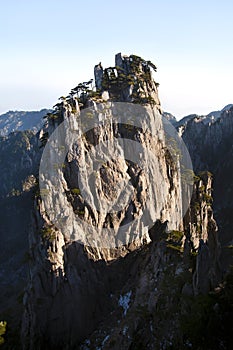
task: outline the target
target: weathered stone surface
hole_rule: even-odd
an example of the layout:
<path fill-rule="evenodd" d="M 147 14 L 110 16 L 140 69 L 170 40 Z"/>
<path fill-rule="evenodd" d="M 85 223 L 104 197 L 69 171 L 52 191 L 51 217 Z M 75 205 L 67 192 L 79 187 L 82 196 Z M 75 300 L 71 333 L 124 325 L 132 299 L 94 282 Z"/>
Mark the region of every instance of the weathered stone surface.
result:
<path fill-rule="evenodd" d="M 194 253 L 197 253 L 196 265 L 193 280 L 194 293 L 197 294 L 201 293 L 203 294 L 207 293 L 212 289 L 216 287 L 222 277 L 220 260 L 221 248 L 218 238 L 218 230 L 216 222 L 213 217 L 213 211 L 211 206 L 213 201 L 212 194 L 212 176 L 207 172 L 202 172 L 196 179 L 192 198 L 191 205 L 184 219 L 184 223 L 186 234 L 186 238 L 185 249 Z"/>
<path fill-rule="evenodd" d="M 220 277 L 219 258 L 220 252 L 216 225 L 211 207 L 211 178 L 205 174 L 195 183 L 192 204 L 183 223 L 179 156 L 172 156 L 167 145 L 156 84 L 151 75 L 151 63 L 133 55 L 128 57 L 117 53 L 115 67 L 104 69 L 99 64 L 95 68 L 95 79 L 96 91 L 89 92 L 88 83 L 80 84 L 68 99 L 63 99 L 41 132 L 42 141 L 46 140 L 56 129 L 59 137 L 61 122 L 65 125 L 64 138 L 69 139 L 70 128 L 77 137 L 69 148 L 63 164 L 57 164 L 53 152 L 48 155 L 49 164 L 54 164 L 58 175 L 55 200 L 49 195 L 54 185 L 51 178 L 44 178 L 46 195 L 36 200 L 30 234 L 30 253 L 32 257 L 30 269 L 30 280 L 24 300 L 25 311 L 23 319 L 22 334 L 24 349 L 78 349 L 134 349 L 138 348 L 165 349 L 176 345 L 179 349 L 186 335 L 182 327 L 183 315 L 187 315 L 191 304 L 187 300 L 197 294 L 205 293 L 217 285 Z M 126 123 L 116 123 L 116 110 L 108 108 L 118 102 L 129 102 L 129 108 L 140 103 L 146 111 L 137 126 Z M 118 195 L 118 184 L 125 185 L 130 179 L 133 195 L 130 201 L 126 202 L 122 210 L 109 213 L 108 209 Z M 77 175 L 82 168 L 88 174 L 88 165 L 96 176 L 85 184 L 86 198 L 82 196 Z M 97 229 L 115 229 L 116 245 L 106 246 L 110 236 L 93 237 L 92 232 Z M 151 151 L 156 160 L 152 162 L 147 154 L 129 144 L 126 148 L 121 140 L 131 140 Z M 144 209 L 155 224 L 149 229 L 137 221 Z M 97 167 L 93 160 L 98 154 L 97 147 L 105 154 L 107 148 L 114 157 L 98 158 L 101 164 Z M 121 227 L 135 219 L 133 230 L 124 231 L 125 244 L 122 244 Z M 75 220 L 76 215 L 87 223 L 87 231 L 80 231 Z M 81 125 L 87 123 L 86 118 L 94 118 L 94 126 L 82 133 Z M 63 222 L 63 226 L 53 225 L 58 213 Z M 136 152 L 141 162 L 136 163 L 128 160 Z M 148 166 L 151 172 L 150 176 L 141 170 L 140 165 Z M 96 245 L 89 242 L 86 234 L 95 238 Z M 81 111 L 90 108 L 84 119 Z M 55 138 L 54 147 L 63 147 Z M 45 211 L 49 207 L 55 208 L 52 214 Z M 114 140 L 114 144 L 108 143 L 104 149 L 104 142 Z M 154 180 L 157 185 L 149 187 Z M 204 132 L 202 126 L 197 132 Z M 101 200 L 96 202 L 97 194 Z M 98 107 L 104 101 L 104 107 Z M 90 243 L 82 245 L 80 241 Z"/>
<path fill-rule="evenodd" d="M 101 90 L 102 88 L 103 72 L 103 68 L 100 62 L 99 64 L 94 67 L 94 71 L 95 79 L 96 88 L 97 90 Z"/>
<path fill-rule="evenodd" d="M 188 149 L 192 159 L 194 170 L 196 173 L 205 170 L 210 171 L 213 175 L 213 205 L 214 215 L 218 225 L 219 231 L 219 240 L 223 249 L 221 255 L 221 263 L 224 267 L 224 270 L 227 271 L 232 263 L 232 254 L 226 247 L 230 246 L 233 239 L 232 232 L 233 218 L 231 214 L 233 210 L 233 185 L 232 181 L 233 165 L 232 139 L 233 135 L 233 109 L 230 104 L 221 112 L 221 116 L 209 123 L 205 123 L 201 117 L 197 118 L 193 118 L 183 125 L 179 127 L 183 139 Z"/>
<path fill-rule="evenodd" d="M 130 73 L 137 83 L 121 89 L 120 101 L 131 102 L 136 98 L 144 101 L 146 107 L 140 107 L 142 115 L 136 128 L 114 123 L 114 114 L 119 106 L 99 112 L 98 107 L 92 99 L 87 97 L 86 103 L 95 111 L 97 121 L 101 120 L 104 126 L 94 128 L 77 139 L 69 149 L 64 164 L 64 168 L 59 173 L 62 179 L 57 182 L 57 194 L 66 193 L 65 197 L 58 196 L 55 203 L 49 195 L 54 187 L 49 179 L 43 183 L 48 193 L 43 199 L 44 203 L 38 200 L 30 237 L 31 254 L 33 258 L 30 275 L 30 283 L 25 300 L 25 312 L 22 332 L 25 349 L 35 347 L 35 339 L 39 339 L 38 346 L 42 346 L 45 338 L 52 347 L 59 348 L 64 341 L 70 346 L 76 344 L 94 330 L 103 317 L 109 312 L 109 295 L 119 289 L 127 275 L 118 278 L 119 271 L 107 266 L 107 262 L 124 256 L 150 241 L 147 227 L 138 219 L 144 210 L 149 220 L 165 222 L 168 229 L 182 229 L 182 210 L 181 185 L 178 160 L 170 155 L 169 160 L 156 86 L 151 77 L 149 66 L 143 60 L 132 57 L 117 57 L 118 69 L 124 70 L 123 85 L 127 80 Z M 107 154 L 101 143 L 106 140 L 115 140 L 114 149 L 104 165 L 95 170 L 94 191 L 97 191 L 101 199 L 98 210 L 93 210 L 79 194 L 78 189 L 77 175 L 81 167 L 89 165 L 91 169 L 95 169 L 91 154 L 98 158 L 96 147 L 103 147 L 102 154 Z M 51 135 L 61 120 L 78 135 L 83 120 L 76 101 L 61 101 L 59 119 L 50 118 L 41 135 Z M 82 236 L 74 221 L 74 215 L 79 215 L 90 227 L 115 229 L 116 237 L 108 237 L 105 245 L 105 237 L 94 237 L 98 245 L 88 244 L 84 247 L 76 242 L 72 237 Z M 131 200 L 125 203 L 122 210 L 118 213 L 109 214 L 107 208 L 118 195 L 116 184 L 126 183 L 130 180 L 130 189 L 133 194 Z M 47 215 L 45 209 L 56 206 L 54 213 L 65 219 L 65 234 L 53 226 L 53 217 Z M 114 75 L 109 75 L 109 99 L 119 99 L 118 92 L 113 89 L 112 80 Z M 102 69 L 95 66 L 96 87 L 100 88 Z M 121 234 L 122 226 L 132 221 L 136 221 L 130 230 L 125 229 L 123 244 Z M 123 112 L 134 116 L 137 104 L 126 106 Z M 87 198 L 93 198 L 93 189 L 91 184 L 86 185 L 86 194 Z M 135 153 L 141 164 L 127 161 Z M 154 156 L 153 163 L 144 149 L 149 149 Z M 55 164 L 54 154 L 49 154 L 49 164 Z M 124 147 L 124 141 L 129 139 L 135 143 Z M 142 287 L 142 293 L 148 284 L 144 283 Z M 135 144 L 141 145 L 137 151 Z M 150 169 L 148 174 L 142 169 Z M 114 240 L 109 247 L 109 239 Z M 153 108 L 148 107 L 153 101 Z M 136 95 L 132 96 L 134 88 Z M 154 178 L 155 185 L 151 186 Z M 107 146 L 109 151 L 112 146 Z M 138 66 L 138 72 L 134 71 Z M 145 79 L 144 73 L 148 73 Z"/>

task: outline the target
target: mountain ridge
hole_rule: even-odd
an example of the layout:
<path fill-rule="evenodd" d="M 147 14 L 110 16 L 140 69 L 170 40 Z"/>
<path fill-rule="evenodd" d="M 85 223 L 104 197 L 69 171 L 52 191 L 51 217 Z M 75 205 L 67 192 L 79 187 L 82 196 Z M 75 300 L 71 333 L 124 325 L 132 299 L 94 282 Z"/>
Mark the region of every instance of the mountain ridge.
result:
<path fill-rule="evenodd" d="M 11 132 L 20 131 L 30 130 L 34 132 L 35 134 L 43 125 L 43 117 L 51 110 L 47 109 L 42 109 L 38 111 L 9 111 L 5 113 L 0 115 L 0 136 L 6 136 L 10 134 Z"/>
<path fill-rule="evenodd" d="M 11 132 L 20 131 L 30 130 L 35 133 L 41 129 L 43 125 L 46 114 L 52 112 L 52 109 L 46 108 L 42 108 L 44 109 L 30 111 L 18 110 L 10 110 L 5 113 L 0 114 L 0 136 L 8 136 Z M 230 109 L 233 105 L 233 104 L 228 104 L 220 110 L 212 111 L 205 115 L 193 114 L 187 115 L 177 120 L 176 116 L 173 113 L 165 111 L 162 112 L 163 116 L 176 127 L 179 127 L 185 124 L 190 120 L 194 118 L 199 118 L 203 123 L 213 122 L 220 118 L 221 114 L 225 111 Z"/>

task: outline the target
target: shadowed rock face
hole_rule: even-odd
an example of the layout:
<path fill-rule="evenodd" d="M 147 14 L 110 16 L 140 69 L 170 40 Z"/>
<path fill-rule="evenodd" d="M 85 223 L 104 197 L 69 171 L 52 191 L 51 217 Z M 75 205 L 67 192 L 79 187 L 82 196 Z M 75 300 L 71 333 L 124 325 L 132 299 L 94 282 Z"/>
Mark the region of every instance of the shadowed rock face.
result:
<path fill-rule="evenodd" d="M 191 119 L 184 127 L 180 126 L 180 131 L 191 156 L 195 173 L 196 172 L 207 170 L 213 174 L 213 206 L 215 218 L 217 222 L 219 230 L 219 238 L 222 248 L 221 261 L 226 271 L 232 262 L 232 255 L 230 251 L 227 247 L 231 245 L 233 240 L 232 233 L 232 227 L 233 223 L 231 214 L 233 209 L 233 187 L 232 183 L 233 163 L 232 143 L 233 131 L 233 107 L 228 108 L 221 113 L 221 117 L 214 122 L 207 124 L 203 123 L 201 119 Z"/>
<path fill-rule="evenodd" d="M 198 252 L 193 280 L 193 289 L 195 295 L 207 293 L 215 287 L 222 277 L 220 262 L 221 247 L 218 238 L 218 230 L 216 222 L 213 217 L 212 202 L 213 202 L 212 193 L 212 177 L 210 173 L 206 172 L 202 172 L 196 178 L 190 207 L 186 214 L 184 220 L 186 240 L 185 243 L 185 253 L 194 251 Z"/>
<path fill-rule="evenodd" d="M 20 330 L 20 323 L 23 311 L 22 298 L 27 281 L 28 267 L 28 233 L 31 215 L 30 215 L 33 204 L 33 194 L 39 162 L 41 154 L 38 144 L 38 137 L 31 131 L 18 131 L 4 137 L 0 137 L 1 170 L 0 175 L 0 239 L 1 243 L 0 248 L 0 288 L 1 292 L 0 307 L 0 311 L 1 319 L 6 319 L 7 323 L 9 340 L 11 339 L 13 349 L 19 342 L 15 334 L 19 336 Z"/>

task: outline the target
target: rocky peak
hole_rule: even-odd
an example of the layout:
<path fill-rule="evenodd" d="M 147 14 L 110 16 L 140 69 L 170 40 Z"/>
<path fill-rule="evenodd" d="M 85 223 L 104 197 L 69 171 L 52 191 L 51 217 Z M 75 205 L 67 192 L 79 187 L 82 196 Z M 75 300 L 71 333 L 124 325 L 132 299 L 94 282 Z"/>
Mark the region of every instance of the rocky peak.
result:
<path fill-rule="evenodd" d="M 30 279 L 24 300 L 25 311 L 23 319 L 22 334 L 25 349 L 43 348 L 70 349 L 108 348 L 121 349 L 143 348 L 148 335 L 149 348 L 167 349 L 176 341 L 182 344 L 184 333 L 180 324 L 181 318 L 179 307 L 186 312 L 189 307 L 182 299 L 183 295 L 191 298 L 195 294 L 208 292 L 218 281 L 218 263 L 219 251 L 217 229 L 211 207 L 211 177 L 207 174 L 202 174 L 196 179 L 191 207 L 188 211 L 183 224 L 183 210 L 182 191 L 185 187 L 182 182 L 186 172 L 191 176 L 191 183 L 187 192 L 191 193 L 193 173 L 191 168 L 182 166 L 180 139 L 173 138 L 171 123 L 163 122 L 156 84 L 153 79 L 151 69 L 157 70 L 152 63 L 134 55 L 124 56 L 117 54 L 114 67 L 104 68 L 100 62 L 94 69 L 95 81 L 91 80 L 77 85 L 67 97 L 61 97 L 53 112 L 48 114 L 46 124 L 40 135 L 44 151 L 41 162 L 40 175 L 41 192 L 35 199 L 31 230 L 29 234 L 30 248 Z M 119 198 L 121 207 L 116 210 L 115 201 Z M 123 185 L 123 196 L 118 195 Z M 146 220 L 140 220 L 144 213 Z M 141 337 L 138 343 L 138 331 Z"/>
<path fill-rule="evenodd" d="M 115 66 L 102 69 L 101 63 L 95 66 L 94 72 L 95 74 L 95 83 L 97 91 L 101 92 L 103 97 L 104 92 L 108 92 L 110 99 L 117 101 L 137 103 L 144 104 L 148 103 L 156 106 L 160 110 L 160 103 L 157 90 L 158 84 L 153 79 L 152 74 L 152 70 L 156 71 L 156 66 L 149 61 L 146 61 L 137 55 L 123 56 L 119 52 L 115 57 Z"/>
<path fill-rule="evenodd" d="M 94 79 L 79 84 L 71 90 L 68 96 L 61 96 L 58 103 L 54 105 L 54 110 L 47 113 L 47 126 L 41 132 L 40 138 L 44 146 L 49 136 L 53 131 L 64 119 L 65 115 L 73 114 L 78 115 L 81 110 L 91 107 L 95 107 L 97 103 L 114 102 L 123 102 L 151 106 L 161 113 L 160 101 L 158 95 L 158 85 L 153 78 L 152 71 L 156 72 L 157 68 L 151 61 L 147 61 L 136 55 L 123 56 L 119 52 L 115 57 L 115 66 L 106 68 L 103 68 L 101 62 L 94 67 Z"/>
<path fill-rule="evenodd" d="M 95 85 L 91 89 L 92 80 L 78 85 L 67 98 L 61 97 L 53 112 L 48 115 L 45 127 L 41 134 L 42 142 L 45 146 L 41 164 L 46 160 L 45 173 L 40 170 L 41 196 L 36 199 L 32 227 L 30 234 L 31 278 L 25 301 L 25 311 L 23 327 L 24 340 L 30 339 L 26 346 L 33 348 L 34 339 L 38 338 L 42 347 L 44 338 L 49 340 L 52 347 L 61 344 L 65 332 L 69 333 L 70 341 L 74 343 L 79 341 L 95 328 L 97 324 L 108 311 L 109 304 L 107 300 L 111 290 L 120 287 L 113 277 L 113 284 L 106 282 L 111 274 L 111 268 L 107 268 L 109 263 L 119 259 L 123 259 L 150 241 L 148 229 L 157 220 L 164 222 L 169 230 L 182 229 L 182 195 L 179 156 L 168 147 L 165 128 L 160 111 L 160 105 L 157 93 L 157 85 L 153 80 L 151 72 L 155 67 L 151 62 L 132 55 L 128 57 L 117 54 L 116 59 L 116 66 L 105 69 L 99 63 L 95 68 Z M 58 156 L 65 149 L 63 161 L 57 160 L 51 145 L 59 149 Z M 120 210 L 109 210 L 119 197 Z M 69 141 L 68 146 L 60 142 L 60 134 Z M 65 294 L 70 302 L 64 304 Z M 118 192 L 123 187 L 123 197 Z M 98 302 L 96 294 L 102 295 Z M 63 312 L 58 311 L 63 303 Z M 50 176 L 46 169 L 51 169 Z M 83 171 L 85 176 L 80 180 Z M 41 304 L 38 309 L 38 298 Z"/>
<path fill-rule="evenodd" d="M 198 117 L 193 118 L 186 123 L 181 126 L 178 126 L 179 132 L 183 139 L 188 149 L 192 159 L 194 168 L 197 173 L 203 170 L 208 170 L 214 173 L 218 162 L 217 160 L 220 154 L 225 150 L 226 152 L 231 143 L 231 139 L 233 131 L 233 107 L 222 112 L 221 117 L 211 123 L 207 123 L 203 122 L 202 118 Z"/>
<path fill-rule="evenodd" d="M 232 244 L 232 228 L 233 222 L 231 213 L 233 209 L 233 188 L 232 184 L 233 160 L 232 140 L 233 134 L 233 108 L 229 105 L 222 110 L 220 118 L 208 124 L 203 123 L 201 119 L 194 118 L 180 128 L 183 139 L 188 149 L 192 159 L 193 167 L 196 173 L 208 169 L 213 175 L 213 206 L 215 217 L 217 221 L 220 233 L 219 238 L 222 247 L 221 262 L 226 271 L 232 263 L 232 254 L 229 248 Z"/>
<path fill-rule="evenodd" d="M 184 219 L 184 223 L 186 239 L 185 245 L 189 255 L 197 254 L 195 272 L 193 276 L 193 288 L 195 294 L 203 293 L 203 294 L 207 293 L 212 289 L 216 287 L 221 278 L 220 258 L 221 250 L 218 237 L 218 228 L 216 222 L 213 217 L 212 202 L 213 204 L 212 189 L 212 175 L 208 172 L 201 172 L 195 178 L 194 189 L 190 206 Z"/>

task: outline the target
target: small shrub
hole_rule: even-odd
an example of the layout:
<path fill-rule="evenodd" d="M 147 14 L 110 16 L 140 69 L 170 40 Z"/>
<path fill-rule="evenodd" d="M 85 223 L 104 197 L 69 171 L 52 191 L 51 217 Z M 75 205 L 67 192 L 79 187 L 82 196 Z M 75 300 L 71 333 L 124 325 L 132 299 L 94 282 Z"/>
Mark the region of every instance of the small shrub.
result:
<path fill-rule="evenodd" d="M 71 193 L 75 195 L 79 195 L 80 193 L 80 189 L 78 188 L 73 188 L 72 190 L 71 188 Z"/>
<path fill-rule="evenodd" d="M 183 247 L 179 246 L 180 245 L 171 244 L 167 244 L 167 248 L 169 248 L 180 253 L 184 252 L 183 251 Z"/>
<path fill-rule="evenodd" d="M 172 241 L 179 242 L 180 242 L 184 235 L 185 234 L 181 231 L 176 230 L 172 230 L 169 235 L 169 237 Z"/>
<path fill-rule="evenodd" d="M 5 340 L 4 340 L 3 336 L 6 332 L 7 322 L 5 321 L 1 321 L 0 324 L 0 345 L 4 343 Z"/>
<path fill-rule="evenodd" d="M 45 226 L 47 227 L 43 227 L 41 231 L 42 237 L 44 239 L 46 239 L 50 241 L 51 242 L 55 240 L 56 236 L 56 235 L 54 231 L 53 227 Z"/>

